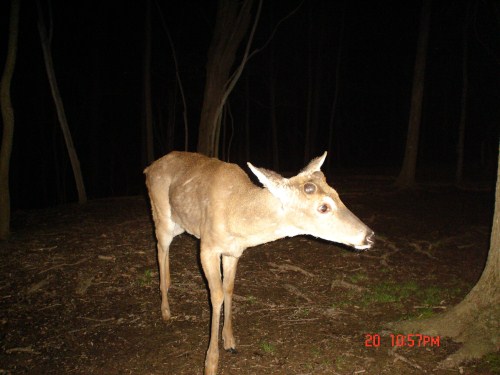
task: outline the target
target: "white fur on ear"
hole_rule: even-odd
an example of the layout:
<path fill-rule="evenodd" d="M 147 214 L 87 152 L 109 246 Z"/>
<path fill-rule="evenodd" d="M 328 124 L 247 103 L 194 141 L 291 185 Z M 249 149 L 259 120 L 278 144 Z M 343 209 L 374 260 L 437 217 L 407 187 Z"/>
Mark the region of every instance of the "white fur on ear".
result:
<path fill-rule="evenodd" d="M 251 170 L 257 177 L 262 184 L 267 187 L 271 184 L 275 185 L 276 184 L 282 184 L 284 179 L 281 175 L 274 171 L 263 168 L 259 168 L 254 166 L 249 162 L 247 164 Z"/>
<path fill-rule="evenodd" d="M 258 168 L 254 166 L 249 162 L 247 164 L 250 169 L 255 175 L 262 184 L 265 187 L 276 197 L 284 203 L 286 199 L 287 195 L 287 186 L 288 180 L 276 172 L 263 168 Z"/>
<path fill-rule="evenodd" d="M 300 173 L 301 174 L 309 174 L 320 171 L 321 167 L 323 164 L 327 155 L 327 154 L 326 150 L 322 155 L 316 158 L 312 159 L 309 163 Z"/>

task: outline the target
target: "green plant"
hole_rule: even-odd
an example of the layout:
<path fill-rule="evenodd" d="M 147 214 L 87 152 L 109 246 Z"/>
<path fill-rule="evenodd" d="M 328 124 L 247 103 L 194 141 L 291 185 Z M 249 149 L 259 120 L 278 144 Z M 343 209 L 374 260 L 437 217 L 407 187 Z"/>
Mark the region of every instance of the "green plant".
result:
<path fill-rule="evenodd" d="M 360 281 L 366 280 L 369 277 L 365 274 L 361 273 L 356 273 L 354 274 L 349 276 L 348 278 L 350 282 L 355 283 L 359 282 Z"/>
<path fill-rule="evenodd" d="M 445 290 L 435 286 L 423 289 L 420 289 L 418 284 L 414 281 L 409 281 L 403 283 L 385 282 L 375 285 L 371 290 L 364 298 L 364 302 L 399 302 L 407 299 L 411 297 L 415 297 L 421 301 L 421 303 L 432 306 L 440 303 L 445 294 Z"/>
<path fill-rule="evenodd" d="M 299 309 L 295 311 L 294 315 L 299 318 L 303 318 L 307 317 L 310 313 L 310 309 L 306 308 L 299 308 Z"/>
<path fill-rule="evenodd" d="M 261 350 L 268 354 L 274 353 L 275 350 L 275 346 L 269 342 L 263 341 L 260 345 Z"/>
<path fill-rule="evenodd" d="M 316 357 L 322 356 L 321 355 L 321 351 L 318 347 L 315 347 L 311 348 L 311 354 Z"/>
<path fill-rule="evenodd" d="M 335 360 L 335 365 L 338 370 L 342 370 L 345 365 L 346 365 L 347 361 L 347 359 L 345 357 L 341 356 L 337 356 Z"/>
<path fill-rule="evenodd" d="M 153 280 L 153 271 L 150 269 L 148 269 L 144 271 L 143 275 L 139 276 L 138 280 L 138 284 L 141 286 L 146 286 L 151 284 Z"/>
<path fill-rule="evenodd" d="M 435 315 L 435 313 L 432 308 L 425 308 L 420 310 L 418 315 L 417 318 L 420 319 L 424 319 L 429 318 L 434 315 Z"/>
<path fill-rule="evenodd" d="M 255 296 L 249 295 L 251 296 L 246 297 L 246 301 L 250 304 L 252 305 L 256 303 L 257 302 L 257 298 Z"/>
<path fill-rule="evenodd" d="M 431 306 L 439 304 L 443 298 L 444 292 L 443 290 L 437 287 L 431 287 L 427 288 L 422 292 L 423 296 L 422 303 L 426 304 Z"/>
<path fill-rule="evenodd" d="M 492 353 L 488 354 L 483 358 L 484 360 L 487 364 L 490 370 L 493 374 L 500 374 L 500 353 L 496 352 L 498 353 Z"/>
<path fill-rule="evenodd" d="M 386 282 L 383 282 L 372 287 L 369 293 L 365 294 L 361 302 L 364 304 L 374 303 L 391 303 L 400 301 L 400 285 Z"/>

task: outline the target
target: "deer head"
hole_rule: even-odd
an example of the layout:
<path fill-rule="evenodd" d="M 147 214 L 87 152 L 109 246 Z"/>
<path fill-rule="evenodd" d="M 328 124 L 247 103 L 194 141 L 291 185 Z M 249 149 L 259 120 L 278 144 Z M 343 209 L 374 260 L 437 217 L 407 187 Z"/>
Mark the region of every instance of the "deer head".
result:
<path fill-rule="evenodd" d="M 301 234 L 307 234 L 327 240 L 344 244 L 359 249 L 369 249 L 373 244 L 374 232 L 363 223 L 344 205 L 336 191 L 327 184 L 325 176 L 320 169 L 326 157 L 327 151 L 322 156 L 315 158 L 297 175 L 288 179 L 273 171 L 262 168 L 258 168 L 249 163 L 249 167 L 259 180 L 281 204 L 283 219 L 287 223 L 283 227 L 283 236 L 291 236 Z"/>

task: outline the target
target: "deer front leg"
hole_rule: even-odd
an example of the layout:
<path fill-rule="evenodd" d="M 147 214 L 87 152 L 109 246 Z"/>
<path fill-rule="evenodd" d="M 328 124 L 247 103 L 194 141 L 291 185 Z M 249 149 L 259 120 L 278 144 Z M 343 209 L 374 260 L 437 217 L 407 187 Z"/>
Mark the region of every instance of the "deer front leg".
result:
<path fill-rule="evenodd" d="M 205 375 L 215 375 L 217 371 L 219 352 L 218 345 L 219 329 L 221 309 L 224 298 L 224 294 L 222 284 L 220 268 L 220 254 L 208 248 L 204 248 L 202 243 L 200 257 L 203 269 L 209 286 L 211 303 L 212 307 L 211 328 L 210 341 L 206 356 L 205 365 Z"/>
<path fill-rule="evenodd" d="M 222 334 L 224 345 L 224 349 L 232 353 L 236 353 L 236 344 L 233 333 L 232 322 L 232 299 L 236 272 L 238 260 L 238 258 L 227 256 L 223 256 L 222 260 L 223 264 L 223 279 L 224 301 L 224 322 Z"/>

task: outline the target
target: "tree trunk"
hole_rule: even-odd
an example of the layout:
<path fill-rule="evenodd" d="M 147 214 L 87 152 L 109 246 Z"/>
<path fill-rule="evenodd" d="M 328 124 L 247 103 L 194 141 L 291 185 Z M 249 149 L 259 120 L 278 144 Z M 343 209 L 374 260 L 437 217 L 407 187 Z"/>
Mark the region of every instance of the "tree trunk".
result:
<path fill-rule="evenodd" d="M 230 81 L 231 69 L 234 63 L 236 53 L 241 42 L 248 29 L 251 16 L 251 11 L 253 0 L 245 0 L 241 6 L 234 0 L 219 0 L 215 28 L 208 54 L 204 98 L 201 113 L 198 141 L 198 152 L 211 156 L 217 156 L 217 147 L 216 140 L 220 131 L 220 125 L 222 109 L 226 99 L 235 83 L 236 76 Z M 249 39 L 245 56 L 239 71 L 240 75 L 248 53 L 248 48 L 251 38 Z"/>
<path fill-rule="evenodd" d="M 480 358 L 488 353 L 497 351 L 500 340 L 500 327 L 498 323 L 500 316 L 500 149 L 499 152 L 494 214 L 489 253 L 485 268 L 480 279 L 464 300 L 446 313 L 428 319 L 393 323 L 389 326 L 396 331 L 407 332 L 416 332 L 428 335 L 442 335 L 463 343 L 462 347 L 455 353 L 451 355 L 440 363 L 438 367 L 447 368 L 456 367 L 461 363 L 468 360 Z"/>
<path fill-rule="evenodd" d="M 37 4 L 39 17 L 38 26 L 46 69 L 47 74 L 56 108 L 59 121 L 66 145 L 71 163 L 77 190 L 79 203 L 85 203 L 87 199 L 79 162 L 73 143 L 66 116 L 62 100 L 56 80 L 51 51 L 51 29 L 49 35 L 47 34 L 40 2 L 37 0 Z"/>
<path fill-rule="evenodd" d="M 168 38 L 171 49 L 175 67 L 176 77 L 183 105 L 184 134 L 184 151 L 188 151 L 189 139 L 189 130 L 187 112 L 187 105 L 182 82 L 180 75 L 179 66 L 177 59 L 175 47 L 164 17 L 161 9 L 158 2 L 156 1 L 157 8 L 164 28 Z"/>
<path fill-rule="evenodd" d="M 420 18 L 419 35 L 417 43 L 417 50 L 414 70 L 412 95 L 405 154 L 401 171 L 395 185 L 404 188 L 409 188 L 414 187 L 418 152 L 419 136 L 421 121 L 423 93 L 424 91 L 425 71 L 430 22 L 431 0 L 423 0 Z"/>
<path fill-rule="evenodd" d="M 0 101 L 3 124 L 3 132 L 0 153 L 0 240 L 4 240 L 8 238 L 10 233 L 10 202 L 9 179 L 10 160 L 12 148 L 14 129 L 14 112 L 11 101 L 10 90 L 11 82 L 15 67 L 17 50 L 20 0 L 11 0 L 9 34 L 6 62 L 2 77 L 0 84 Z"/>

